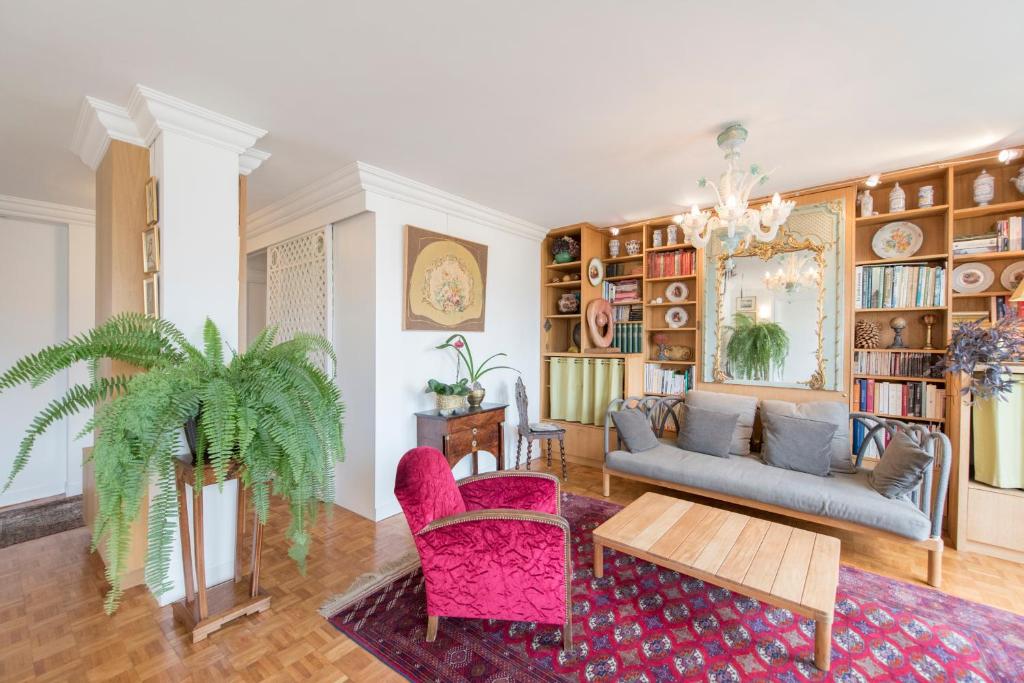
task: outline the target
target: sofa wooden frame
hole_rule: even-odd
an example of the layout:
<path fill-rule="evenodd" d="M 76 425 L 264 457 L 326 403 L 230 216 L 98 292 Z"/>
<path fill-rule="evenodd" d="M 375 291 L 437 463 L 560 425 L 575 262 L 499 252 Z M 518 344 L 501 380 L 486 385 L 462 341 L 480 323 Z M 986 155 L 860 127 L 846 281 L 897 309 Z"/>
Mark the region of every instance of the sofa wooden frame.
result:
<path fill-rule="evenodd" d="M 767 512 L 908 544 L 928 551 L 928 583 L 937 588 L 941 588 L 943 542 L 941 534 L 944 507 L 949 483 L 952 447 L 948 438 L 943 432 L 931 432 L 921 426 L 859 412 L 851 412 L 850 420 L 865 425 L 867 433 L 854 462 L 860 468 L 870 443 L 875 443 L 879 453 L 884 452 L 884 436 L 902 432 L 912 436 L 934 459 L 934 466 L 928 469 L 919 488 L 912 495 L 911 500 L 931 521 L 931 535 L 923 540 L 913 540 L 900 535 L 851 522 L 798 511 L 775 505 L 709 490 L 646 477 L 603 467 L 603 496 L 610 496 L 610 476 L 616 476 Z M 657 436 L 662 438 L 670 420 L 677 433 L 680 425 L 676 407 L 684 400 L 680 397 L 660 397 L 646 396 L 615 399 L 608 407 L 604 428 L 604 450 L 606 463 L 611 444 L 611 413 L 622 408 L 638 408 L 647 415 Z M 617 444 L 621 451 L 621 440 L 616 433 Z"/>

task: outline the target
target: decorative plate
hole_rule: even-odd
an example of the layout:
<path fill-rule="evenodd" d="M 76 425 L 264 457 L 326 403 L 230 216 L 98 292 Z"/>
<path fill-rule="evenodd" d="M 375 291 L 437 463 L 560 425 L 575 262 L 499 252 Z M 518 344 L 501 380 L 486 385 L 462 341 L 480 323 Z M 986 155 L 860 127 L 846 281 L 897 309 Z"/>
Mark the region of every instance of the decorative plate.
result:
<path fill-rule="evenodd" d="M 672 328 L 680 328 L 686 325 L 688 319 L 688 315 L 685 309 L 680 306 L 675 306 L 668 309 L 665 314 L 665 320 L 668 326 Z"/>
<path fill-rule="evenodd" d="M 988 289 L 994 281 L 994 273 L 990 267 L 983 263 L 967 263 L 954 268 L 952 275 L 952 288 L 959 293 L 977 293 Z"/>
<path fill-rule="evenodd" d="M 1024 280 L 1024 261 L 1018 261 L 1007 266 L 1003 271 L 1000 277 L 1000 281 L 1006 290 L 1013 292 L 1022 280 Z"/>
<path fill-rule="evenodd" d="M 915 224 L 904 221 L 898 221 L 885 225 L 875 233 L 871 243 L 872 249 L 878 257 L 887 259 L 892 258 L 907 258 L 916 253 L 921 247 L 923 240 L 923 231 Z"/>
<path fill-rule="evenodd" d="M 604 265 L 600 258 L 594 257 L 588 262 L 587 273 L 590 284 L 594 286 L 598 286 L 603 282 L 605 270 L 604 269 Z"/>
<path fill-rule="evenodd" d="M 666 287 L 665 295 L 669 302 L 677 303 L 685 301 L 688 296 L 688 288 L 684 282 L 673 282 Z"/>

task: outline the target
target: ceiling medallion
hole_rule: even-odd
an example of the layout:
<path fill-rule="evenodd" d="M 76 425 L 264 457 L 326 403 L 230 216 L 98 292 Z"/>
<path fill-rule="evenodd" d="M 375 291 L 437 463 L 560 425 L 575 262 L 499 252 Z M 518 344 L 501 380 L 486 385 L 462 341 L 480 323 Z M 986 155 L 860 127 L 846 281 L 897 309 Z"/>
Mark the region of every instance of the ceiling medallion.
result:
<path fill-rule="evenodd" d="M 700 188 L 708 186 L 715 190 L 717 202 L 713 211 L 701 211 L 695 204 L 689 213 L 677 217 L 677 222 L 681 224 L 689 241 L 698 248 L 706 247 L 713 233 L 723 228 L 727 231 L 721 238 L 726 254 L 750 246 L 754 240 L 769 242 L 775 239 L 779 229 L 786 221 L 795 205 L 794 201 L 782 201 L 776 192 L 770 202 L 761 206 L 760 210 L 749 208 L 748 201 L 754 187 L 765 183 L 769 177 L 754 163 L 747 169 L 740 168 L 740 148 L 747 138 L 748 133 L 744 127 L 738 124 L 733 124 L 724 129 L 717 138 L 718 147 L 724 151 L 727 167 L 717 184 L 702 177 L 698 182 Z"/>

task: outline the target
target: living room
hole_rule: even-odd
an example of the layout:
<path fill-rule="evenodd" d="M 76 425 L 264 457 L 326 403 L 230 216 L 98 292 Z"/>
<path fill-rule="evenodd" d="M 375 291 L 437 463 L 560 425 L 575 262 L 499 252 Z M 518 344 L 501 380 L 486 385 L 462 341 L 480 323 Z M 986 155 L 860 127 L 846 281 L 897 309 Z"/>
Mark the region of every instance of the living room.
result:
<path fill-rule="evenodd" d="M 889 4 L 496 3 L 185 3 L 163 8 L 115 3 L 5 3 L 0 9 L 5 116 L 0 119 L 0 244 L 7 257 L 0 297 L 7 324 L 0 351 L 0 680 L 660 681 L 917 680 L 1024 680 L 1024 96 L 1005 75 L 1019 60 L 1015 33 L 1024 15 L 1018 2 Z"/>

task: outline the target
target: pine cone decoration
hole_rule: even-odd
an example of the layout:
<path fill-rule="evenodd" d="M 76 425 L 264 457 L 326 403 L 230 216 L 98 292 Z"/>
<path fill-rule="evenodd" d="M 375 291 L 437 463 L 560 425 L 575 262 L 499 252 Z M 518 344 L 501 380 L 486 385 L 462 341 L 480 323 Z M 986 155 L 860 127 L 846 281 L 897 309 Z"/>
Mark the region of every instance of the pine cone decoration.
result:
<path fill-rule="evenodd" d="M 855 340 L 854 347 L 860 349 L 871 349 L 878 348 L 881 340 L 880 335 L 880 324 L 876 322 L 860 320 L 855 323 Z"/>

